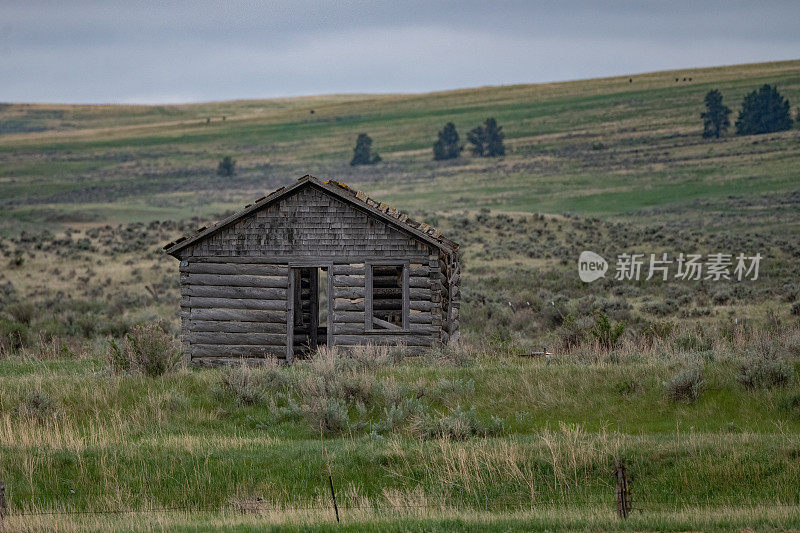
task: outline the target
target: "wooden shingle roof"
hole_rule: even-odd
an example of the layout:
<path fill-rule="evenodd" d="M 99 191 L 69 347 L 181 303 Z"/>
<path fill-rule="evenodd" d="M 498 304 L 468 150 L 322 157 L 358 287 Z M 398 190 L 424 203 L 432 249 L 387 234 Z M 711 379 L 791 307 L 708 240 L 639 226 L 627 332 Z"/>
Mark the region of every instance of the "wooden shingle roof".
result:
<path fill-rule="evenodd" d="M 301 188 L 310 186 L 317 187 L 357 209 L 377 218 L 422 241 L 430 244 L 448 253 L 457 252 L 458 244 L 448 239 L 437 229 L 425 223 L 413 220 L 406 214 L 382 202 L 375 201 L 362 192 L 353 189 L 343 183 L 333 180 L 321 181 L 309 175 L 299 178 L 298 182 L 288 187 L 282 187 L 248 205 L 242 210 L 216 223 L 210 227 L 202 227 L 190 236 L 180 238 L 164 246 L 166 253 L 174 256 L 183 249 L 200 241 L 231 225 L 254 212 L 277 202 Z"/>

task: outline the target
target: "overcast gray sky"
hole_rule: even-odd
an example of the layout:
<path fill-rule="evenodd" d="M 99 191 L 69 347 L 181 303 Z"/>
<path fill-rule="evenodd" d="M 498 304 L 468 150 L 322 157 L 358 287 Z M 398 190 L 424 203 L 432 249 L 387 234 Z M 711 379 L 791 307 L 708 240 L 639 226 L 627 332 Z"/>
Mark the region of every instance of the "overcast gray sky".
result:
<path fill-rule="evenodd" d="M 800 1 L 625 1 L 611 2 L 570 0 L 549 2 L 484 0 L 367 2 L 306 0 L 253 2 L 236 0 L 181 2 L 0 0 L 0 102 L 167 103 L 332 93 L 415 92 L 487 85 L 577 79 L 657 70 L 800 58 Z"/>

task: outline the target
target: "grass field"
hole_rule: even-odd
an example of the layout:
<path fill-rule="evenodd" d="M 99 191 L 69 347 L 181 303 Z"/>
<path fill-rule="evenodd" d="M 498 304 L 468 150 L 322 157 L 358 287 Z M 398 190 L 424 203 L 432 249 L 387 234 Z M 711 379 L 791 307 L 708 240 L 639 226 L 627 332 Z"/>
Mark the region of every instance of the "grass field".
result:
<path fill-rule="evenodd" d="M 702 201 L 704 214 L 744 214 L 730 205 L 729 196 L 748 198 L 796 191 L 797 130 L 755 138 L 730 136 L 721 141 L 702 140 L 699 115 L 706 90 L 719 88 L 735 113 L 743 95 L 764 83 L 775 83 L 792 104 L 800 101 L 800 61 L 637 75 L 577 82 L 485 88 L 417 95 L 340 96 L 168 106 L 80 106 L 6 105 L 0 111 L 0 191 L 5 229 L 13 229 L 21 221 L 34 225 L 144 221 L 214 215 L 223 207 L 234 208 L 307 173 L 355 183 L 404 210 L 450 210 L 486 208 L 504 211 L 636 216 L 661 221 L 698 217 L 696 202 Z M 433 163 L 430 148 L 444 122 L 453 121 L 462 135 L 489 116 L 495 116 L 504 129 L 511 150 L 509 156 L 497 161 L 464 156 L 458 163 Z M 348 164 L 357 133 L 368 132 L 385 162 L 374 167 L 352 169 Z M 239 175 L 226 179 L 215 176 L 216 162 L 227 153 L 238 161 Z"/>
<path fill-rule="evenodd" d="M 744 93 L 771 82 L 795 105 L 800 101 L 800 61 L 789 61 L 559 83 L 485 88 L 417 95 L 348 95 L 171 106 L 94 106 L 0 105 L 0 479 L 8 484 L 10 530 L 259 530 L 439 531 L 576 530 L 780 530 L 800 528 L 800 263 L 800 130 L 765 135 L 703 140 L 700 115 L 704 93 L 718 87 L 735 114 Z M 177 264 L 159 246 L 306 174 L 341 180 L 435 225 L 461 244 L 464 264 L 462 321 L 465 345 L 405 359 L 401 351 L 368 351 L 353 359 L 325 352 L 290 368 L 204 370 L 180 368 L 159 377 L 113 372 L 106 360 L 109 346 L 147 323 L 173 337 L 179 325 Z M 584 285 L 574 271 L 578 255 L 588 248 L 610 259 L 622 252 L 763 254 L 757 281 L 617 281 L 611 277 Z M 443 124 L 454 121 L 461 136 L 491 115 L 505 130 L 510 154 L 497 160 L 464 155 L 455 162 L 433 162 L 431 146 Z M 635 512 L 625 523 L 614 515 L 614 459 L 629 467 Z M 367 131 L 384 161 L 368 168 L 348 166 L 356 135 Z M 621 339 L 606 347 L 598 334 L 599 315 L 625 325 Z M 238 160 L 238 175 L 226 179 L 214 173 L 223 154 Z M 342 523 L 335 525 L 327 475 L 334 478 Z M 544 348 L 554 357 L 521 357 Z"/>

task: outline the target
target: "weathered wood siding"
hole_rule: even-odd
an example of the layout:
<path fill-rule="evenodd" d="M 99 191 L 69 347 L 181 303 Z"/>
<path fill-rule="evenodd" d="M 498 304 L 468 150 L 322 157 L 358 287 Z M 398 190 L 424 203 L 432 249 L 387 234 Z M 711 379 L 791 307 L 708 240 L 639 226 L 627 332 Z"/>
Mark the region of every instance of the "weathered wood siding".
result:
<path fill-rule="evenodd" d="M 368 260 L 363 263 L 341 263 L 333 265 L 333 330 L 332 340 L 334 345 L 349 347 L 366 344 L 404 344 L 412 348 L 430 347 L 439 337 L 438 328 L 441 323 L 441 306 L 435 293 L 436 269 L 431 269 L 432 255 L 422 260 L 408 263 L 408 288 L 409 296 L 408 325 L 404 331 L 377 331 L 366 328 L 369 321 L 366 315 L 367 287 L 367 269 L 371 268 L 372 262 Z M 400 257 L 397 264 L 404 264 L 404 258 Z"/>
<path fill-rule="evenodd" d="M 451 267 L 436 248 L 315 187 L 306 187 L 274 204 L 257 211 L 181 251 L 181 306 L 183 341 L 186 354 L 194 363 L 213 364 L 237 360 L 293 356 L 288 347 L 292 327 L 286 322 L 292 312 L 305 313 L 306 309 L 296 309 L 290 279 L 290 268 L 304 266 L 328 266 L 331 280 L 329 300 L 330 326 L 329 339 L 334 346 L 351 347 L 363 344 L 404 344 L 416 350 L 447 340 L 457 328 L 457 306 L 453 317 Z M 402 331 L 369 329 L 366 313 L 368 274 L 373 263 L 395 263 L 407 268 L 407 322 Z"/>
<path fill-rule="evenodd" d="M 182 258 L 218 256 L 251 256 L 281 258 L 288 260 L 307 258 L 361 258 L 372 257 L 408 259 L 426 259 L 432 251 L 429 245 L 412 238 L 407 234 L 315 187 L 306 187 L 276 203 L 260 210 L 182 251 Z"/>
<path fill-rule="evenodd" d="M 286 321 L 287 317 L 288 266 L 279 264 L 230 262 L 221 257 L 212 262 L 181 261 L 181 295 L 182 339 L 185 356 L 192 362 L 211 364 L 245 358 L 285 357 L 287 349 Z"/>

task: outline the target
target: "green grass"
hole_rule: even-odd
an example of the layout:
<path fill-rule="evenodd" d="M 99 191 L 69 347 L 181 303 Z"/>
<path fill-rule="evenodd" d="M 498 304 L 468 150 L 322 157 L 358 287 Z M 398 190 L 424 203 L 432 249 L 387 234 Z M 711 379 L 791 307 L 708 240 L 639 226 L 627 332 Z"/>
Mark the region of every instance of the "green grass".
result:
<path fill-rule="evenodd" d="M 45 212 L 24 214 L 28 204 L 46 201 L 55 212 L 82 205 L 84 194 L 121 206 L 119 212 L 103 213 L 117 223 L 143 219 L 143 215 L 123 208 L 127 203 L 146 203 L 155 196 L 167 195 L 187 210 L 208 217 L 215 207 L 174 190 L 217 195 L 221 189 L 220 180 L 210 180 L 219 157 L 230 154 L 239 161 L 240 177 L 221 187 L 236 198 L 231 207 L 308 173 L 355 183 L 402 209 L 486 207 L 515 212 L 576 212 L 611 217 L 628 216 L 641 208 L 685 206 L 698 199 L 713 199 L 764 192 L 790 192 L 798 189 L 792 168 L 798 154 L 797 132 L 741 138 L 730 135 L 720 142 L 701 139 L 702 96 L 711 88 L 720 88 L 728 105 L 736 110 L 743 95 L 763 83 L 775 83 L 791 103 L 800 99 L 800 61 L 783 62 L 636 75 L 631 85 L 626 77 L 540 85 L 516 85 L 416 95 L 341 96 L 259 101 L 228 102 L 167 107 L 8 106 L 0 118 L 39 121 L 47 115 L 46 132 L 0 135 L 0 153 L 5 154 L 0 190 L 10 220 L 43 221 Z M 462 157 L 463 168 L 431 161 L 430 146 L 444 123 L 453 120 L 462 136 L 488 116 L 496 117 L 505 130 L 510 154 L 500 161 Z M 356 135 L 369 132 L 385 162 L 364 170 L 347 166 Z M 177 216 L 173 210 L 144 215 L 151 220 Z M 674 82 L 674 76 L 693 75 L 693 83 Z"/>
<path fill-rule="evenodd" d="M 707 390 L 697 403 L 674 403 L 666 397 L 662 380 L 669 380 L 682 363 L 652 360 L 627 365 L 575 363 L 567 357 L 552 361 L 509 357 L 493 352 L 465 366 L 435 365 L 420 359 L 366 371 L 368 375 L 431 392 L 442 379 L 475 380 L 474 392 L 465 389 L 433 401 L 431 409 L 444 412 L 455 405 L 474 406 L 480 418 L 496 415 L 506 422 L 503 436 L 465 440 L 421 439 L 403 431 L 371 436 L 369 425 L 381 419 L 380 403 L 366 418 L 367 426 L 324 438 L 304 419 L 277 420 L 268 403 L 241 405 L 234 396 L 218 392 L 223 371 L 193 370 L 156 378 L 108 375 L 97 359 L 0 360 L 0 470 L 11 491 L 10 514 L 62 511 L 98 512 L 157 508 L 187 508 L 218 512 L 241 505 L 276 510 L 289 524 L 329 513 L 327 475 L 332 474 L 347 527 L 383 529 L 524 529 L 536 523 L 568 528 L 583 519 L 602 528 L 670 527 L 698 523 L 723 530 L 728 523 L 751 527 L 797 524 L 796 513 L 769 518 L 773 504 L 799 504 L 800 413 L 790 399 L 800 397 L 800 385 L 747 392 L 736 380 L 737 360 L 705 364 Z M 624 459 L 640 513 L 624 525 L 611 518 L 613 498 L 609 475 L 616 457 Z M 35 390 L 52 399 L 52 408 L 35 419 L 19 410 Z M 37 516 L 51 525 L 79 518 L 57 515 Z M 169 515 L 173 528 L 192 527 L 193 520 Z M 701 519 L 703 507 L 712 515 L 729 506 L 732 516 Z M 256 527 L 256 518 L 241 517 L 234 529 Z M 389 509 L 392 519 L 369 514 L 364 507 Z M 308 362 L 279 372 L 302 377 Z M 213 515 L 221 525 L 231 518 Z"/>
<path fill-rule="evenodd" d="M 795 106 L 800 100 L 800 60 L 633 76 L 539 85 L 519 85 L 415 95 L 350 95 L 173 106 L 10 106 L 0 109 L 0 177 L 1 316 L 10 321 L 13 301 L 35 305 L 25 348 L 0 357 L 0 478 L 9 483 L 11 530 L 226 530 L 349 531 L 707 530 L 799 528 L 800 383 L 748 391 L 736 380 L 744 355 L 760 348 L 757 328 L 783 328 L 780 355 L 797 367 L 797 317 L 789 311 L 800 296 L 796 258 L 800 228 L 799 130 L 760 136 L 703 140 L 699 116 L 705 91 L 718 87 L 735 114 L 743 94 L 772 82 Z M 123 335 L 133 324 L 160 320 L 167 330 L 177 330 L 177 265 L 159 246 L 306 174 L 341 180 L 441 228 L 463 246 L 462 326 L 469 339 L 492 348 L 463 366 L 421 359 L 367 371 L 365 410 L 347 399 L 347 428 L 321 436 L 311 400 L 308 364 L 282 370 L 297 387 L 289 392 L 273 390 L 250 406 L 222 387 L 223 370 L 189 370 L 158 378 L 110 375 L 100 355 L 109 335 Z M 619 251 L 764 253 L 762 277 L 754 283 L 579 283 L 573 262 L 585 248 L 610 258 Z M 506 133 L 508 156 L 495 160 L 464 156 L 457 162 L 432 162 L 431 146 L 444 123 L 454 121 L 462 138 L 489 115 L 496 117 Z M 627 324 L 623 341 L 612 353 L 598 353 L 586 328 L 579 348 L 565 350 L 563 316 L 574 315 L 585 329 L 596 308 Z M 478 430 L 502 419 L 502 429 L 466 439 L 432 438 L 429 426 L 474 407 Z M 612 464 L 617 456 L 625 459 L 639 512 L 623 523 L 613 516 Z M 694 403 L 671 402 L 665 386 L 683 367 L 702 364 L 706 389 Z M 424 405 L 425 416 L 382 430 L 395 388 Z M 368 132 L 385 162 L 364 169 L 348 166 L 357 133 Z M 237 160 L 238 175 L 228 181 L 215 175 L 218 159 L 226 154 Z M 343 524 L 332 521 L 327 473 L 334 477 Z M 675 323 L 670 337 L 652 344 L 648 327 Z M 512 356 L 545 346 L 559 354 L 552 360 Z M 441 379 L 461 382 L 447 394 Z M 88 514 L 19 515 L 23 511 Z M 160 300 L 154 301 L 144 287 L 157 287 Z M 673 81 L 691 75 L 692 84 Z"/>

